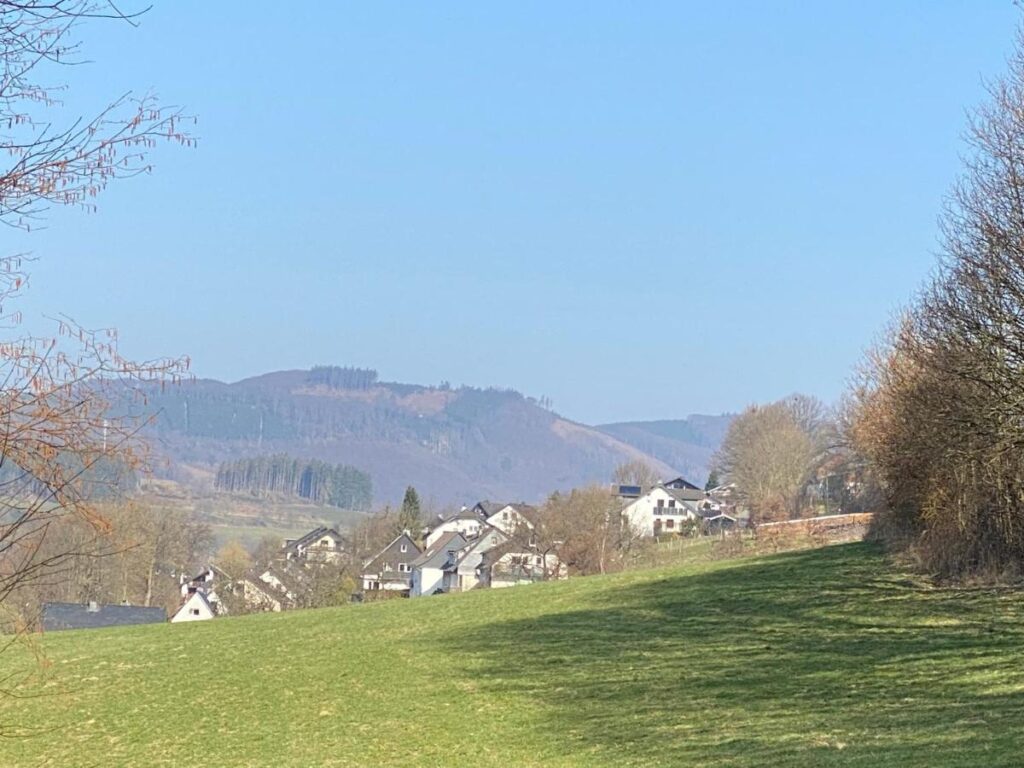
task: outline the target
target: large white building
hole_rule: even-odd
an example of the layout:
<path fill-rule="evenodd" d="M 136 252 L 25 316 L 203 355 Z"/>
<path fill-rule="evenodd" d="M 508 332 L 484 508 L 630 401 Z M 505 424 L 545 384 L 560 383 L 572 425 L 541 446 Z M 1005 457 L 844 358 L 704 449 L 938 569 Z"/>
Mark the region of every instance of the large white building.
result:
<path fill-rule="evenodd" d="M 649 536 L 686 531 L 693 523 L 702 520 L 705 505 L 709 504 L 707 494 L 692 484 L 680 478 L 657 485 L 645 492 L 641 492 L 624 507 L 622 512 L 630 524 L 639 534 Z"/>

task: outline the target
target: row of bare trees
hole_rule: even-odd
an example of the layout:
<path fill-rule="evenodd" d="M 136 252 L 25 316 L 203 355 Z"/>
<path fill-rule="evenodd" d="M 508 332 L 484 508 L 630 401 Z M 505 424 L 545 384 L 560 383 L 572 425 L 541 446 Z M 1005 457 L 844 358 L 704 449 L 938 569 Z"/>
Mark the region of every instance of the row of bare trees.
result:
<path fill-rule="evenodd" d="M 62 568 L 39 573 L 38 578 L 23 580 L 6 597 L 2 622 L 4 631 L 35 625 L 43 602 L 51 601 L 83 603 L 92 600 L 104 603 L 122 603 L 163 607 L 171 613 L 180 603 L 179 585 L 181 576 L 192 577 L 205 562 L 213 541 L 211 529 L 191 512 L 180 508 L 161 508 L 130 501 L 118 501 L 99 505 L 105 529 L 99 531 L 92 522 L 67 514 L 53 521 L 37 549 L 37 557 L 44 561 L 59 557 Z"/>
<path fill-rule="evenodd" d="M 889 500 L 878 530 L 892 542 L 911 545 L 931 570 L 947 577 L 1018 570 L 1024 559 L 1024 40 L 1020 37 L 1007 74 L 989 86 L 989 102 L 973 114 L 968 131 L 970 150 L 942 217 L 943 244 L 938 271 L 880 345 L 869 356 L 852 398 L 848 427 L 851 440 L 871 463 Z"/>

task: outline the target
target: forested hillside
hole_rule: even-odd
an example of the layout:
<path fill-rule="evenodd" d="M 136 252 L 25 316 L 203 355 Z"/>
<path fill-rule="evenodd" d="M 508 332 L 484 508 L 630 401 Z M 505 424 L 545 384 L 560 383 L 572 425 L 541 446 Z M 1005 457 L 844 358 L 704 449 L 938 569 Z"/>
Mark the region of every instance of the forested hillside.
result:
<path fill-rule="evenodd" d="M 511 390 L 440 386 L 432 387 L 379 381 L 375 370 L 322 366 L 309 371 L 282 371 L 229 384 L 201 379 L 150 393 L 148 406 L 155 419 L 149 430 L 155 450 L 170 461 L 156 467 L 163 476 L 212 489 L 222 463 L 283 453 L 295 459 L 348 465 L 371 476 L 375 503 L 397 502 L 408 485 L 412 484 L 429 500 L 443 505 L 482 498 L 539 499 L 556 489 L 609 480 L 614 467 L 626 460 L 643 459 L 663 475 L 680 472 L 702 476 L 707 448 L 699 447 L 692 462 L 678 464 L 656 458 L 610 434 L 564 419 L 534 399 Z"/>

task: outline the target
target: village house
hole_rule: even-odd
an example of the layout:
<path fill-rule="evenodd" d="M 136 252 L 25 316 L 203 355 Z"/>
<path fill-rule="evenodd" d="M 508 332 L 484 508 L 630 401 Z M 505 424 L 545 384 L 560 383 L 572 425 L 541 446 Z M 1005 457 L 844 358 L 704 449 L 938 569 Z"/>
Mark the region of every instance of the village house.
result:
<path fill-rule="evenodd" d="M 410 587 L 410 597 L 417 597 L 443 592 L 445 569 L 449 564 L 456 562 L 457 555 L 468 543 L 466 537 L 458 531 L 446 531 L 429 546 L 411 563 L 412 575 Z"/>
<path fill-rule="evenodd" d="M 157 623 L 163 623 L 168 619 L 164 608 L 119 604 L 101 604 L 95 601 L 82 604 L 76 603 L 48 602 L 43 604 L 40 625 L 44 632 Z"/>
<path fill-rule="evenodd" d="M 482 500 L 471 507 L 464 507 L 459 511 L 446 517 L 439 517 L 432 526 L 428 527 L 425 543 L 428 547 L 446 532 L 457 531 L 467 538 L 476 538 L 488 526 L 495 527 L 509 535 L 514 535 L 519 526 L 524 525 L 533 528 L 530 519 L 536 511 L 533 507 L 524 503 L 501 503 Z"/>
<path fill-rule="evenodd" d="M 536 517 L 537 511 L 533 506 L 521 502 L 493 506 L 498 507 L 492 511 L 485 520 L 487 525 L 495 527 L 509 536 L 514 536 L 523 528 L 531 530 L 535 527 L 533 521 Z"/>
<path fill-rule="evenodd" d="M 541 554 L 524 547 L 518 542 L 510 540 L 503 543 L 485 553 L 478 568 L 479 586 L 493 588 L 509 587 L 546 580 L 563 579 L 567 577 L 567 570 L 554 553 Z"/>
<path fill-rule="evenodd" d="M 336 530 L 321 526 L 297 539 L 286 539 L 280 555 L 286 560 L 308 560 L 314 562 L 324 562 L 328 563 L 339 562 L 343 559 L 346 551 L 345 540 Z"/>
<path fill-rule="evenodd" d="M 217 582 L 230 589 L 231 577 L 216 566 L 209 565 L 193 578 L 188 578 L 183 575 L 179 578 L 182 603 L 170 619 L 172 623 L 187 621 L 208 620 L 228 612 L 216 590 Z"/>
<path fill-rule="evenodd" d="M 382 590 L 407 594 L 411 587 L 413 564 L 422 553 L 408 531 L 404 531 L 364 565 L 361 576 L 363 591 L 378 591 Z"/>
<path fill-rule="evenodd" d="M 486 553 L 490 550 L 509 540 L 509 536 L 499 529 L 488 524 L 478 537 L 468 542 L 466 546 L 456 554 L 455 559 L 447 564 L 442 583 L 442 590 L 448 592 L 467 591 L 477 586 L 480 579 L 479 568 Z"/>
<path fill-rule="evenodd" d="M 208 599 L 205 593 L 201 591 L 194 591 L 187 597 L 174 615 L 170 619 L 170 623 L 178 623 L 209 620 L 215 618 L 218 612 Z"/>
<path fill-rule="evenodd" d="M 659 484 L 637 497 L 628 496 L 623 499 L 625 503 L 622 513 L 629 523 L 641 536 L 657 536 L 663 533 L 673 533 L 684 532 L 693 526 L 698 524 L 703 515 L 701 507 L 707 500 L 706 493 L 682 478 L 677 478 L 666 484 Z"/>
<path fill-rule="evenodd" d="M 486 521 L 486 516 L 481 510 L 479 504 L 471 508 L 464 507 L 459 511 L 446 517 L 438 518 L 433 525 L 428 527 L 424 541 L 425 547 L 429 548 L 444 535 L 450 533 L 458 533 L 467 538 L 472 538 L 478 535 Z"/>

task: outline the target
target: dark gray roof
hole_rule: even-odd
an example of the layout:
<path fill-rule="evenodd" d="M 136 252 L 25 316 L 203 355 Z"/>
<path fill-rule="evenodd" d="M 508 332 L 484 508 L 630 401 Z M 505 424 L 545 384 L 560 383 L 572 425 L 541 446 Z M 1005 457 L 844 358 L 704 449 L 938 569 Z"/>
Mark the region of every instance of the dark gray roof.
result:
<path fill-rule="evenodd" d="M 694 484 L 682 477 L 677 477 L 662 483 L 665 487 L 690 490 L 701 490 L 698 486 Z"/>
<path fill-rule="evenodd" d="M 398 536 L 374 557 L 367 561 L 363 568 L 363 573 L 375 573 L 381 571 L 381 564 L 392 562 L 389 558 L 393 555 L 399 556 L 397 562 L 407 562 L 411 564 L 422 552 L 420 548 L 408 533 L 404 532 Z M 400 547 L 404 543 L 409 550 L 405 553 L 400 553 Z"/>
<path fill-rule="evenodd" d="M 164 608 L 126 605 L 91 604 L 67 603 L 50 602 L 43 605 L 42 618 L 42 627 L 44 631 L 53 631 L 155 623 L 165 622 L 167 617 Z"/>

